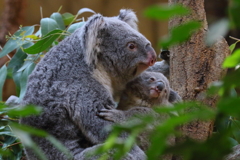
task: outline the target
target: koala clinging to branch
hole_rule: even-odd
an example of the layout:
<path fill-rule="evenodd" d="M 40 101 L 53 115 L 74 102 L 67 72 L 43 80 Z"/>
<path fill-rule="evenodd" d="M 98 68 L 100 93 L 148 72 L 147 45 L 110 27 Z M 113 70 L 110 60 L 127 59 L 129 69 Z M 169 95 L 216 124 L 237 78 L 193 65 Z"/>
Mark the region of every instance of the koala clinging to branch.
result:
<path fill-rule="evenodd" d="M 137 26 L 136 22 L 137 20 L 135 13 L 130 10 L 121 10 L 119 16 L 115 17 L 104 17 L 99 14 L 94 15 L 88 19 L 84 25 L 49 51 L 45 56 L 38 64 L 30 76 L 28 81 L 26 94 L 23 99 L 22 105 L 32 104 L 43 107 L 43 113 L 38 116 L 32 116 L 21 119 L 21 123 L 45 130 L 64 144 L 70 151 L 73 155 L 75 160 L 85 159 L 81 152 L 94 146 L 103 143 L 108 135 L 108 131 L 103 130 L 104 126 L 114 124 L 97 116 L 98 111 L 108 106 L 113 106 L 127 83 L 146 69 L 154 64 L 156 60 L 156 54 L 149 41 L 141 34 L 136 30 Z M 63 160 L 67 159 L 64 155 L 43 138 L 37 137 L 33 138 L 50 160 Z M 134 146 L 125 159 L 135 159 L 140 160 L 145 159 L 145 154 L 138 146 Z M 38 159 L 29 147 L 25 149 L 29 160 L 33 160 Z"/>

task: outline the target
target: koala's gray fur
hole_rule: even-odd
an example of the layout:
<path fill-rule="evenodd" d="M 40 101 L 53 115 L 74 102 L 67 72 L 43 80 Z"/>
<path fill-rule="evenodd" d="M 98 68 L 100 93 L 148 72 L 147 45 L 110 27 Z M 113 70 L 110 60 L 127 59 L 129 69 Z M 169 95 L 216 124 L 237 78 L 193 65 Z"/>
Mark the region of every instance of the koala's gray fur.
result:
<path fill-rule="evenodd" d="M 122 95 L 117 109 L 109 108 L 100 110 L 99 116 L 107 120 L 112 121 L 117 123 L 121 123 L 125 121 L 134 115 L 139 115 L 150 114 L 154 116 L 157 116 L 160 121 L 165 119 L 169 116 L 163 114 L 159 116 L 156 115 L 151 108 L 155 106 L 165 105 L 166 106 L 171 106 L 171 103 L 181 102 L 181 97 L 174 91 L 170 88 L 168 80 L 163 74 L 157 72 L 153 72 L 145 71 L 140 75 L 136 78 L 127 84 L 127 86 Z M 139 146 L 145 151 L 149 148 L 149 141 L 148 132 L 145 132 L 138 137 L 139 142 Z M 167 141 L 171 144 L 175 143 L 174 142 L 174 138 L 171 138 Z"/>
<path fill-rule="evenodd" d="M 22 101 L 22 105 L 32 104 L 43 107 L 43 113 L 38 116 L 32 116 L 21 119 L 21 123 L 45 130 L 64 144 L 73 155 L 75 160 L 86 159 L 83 156 L 86 150 L 91 150 L 94 145 L 103 143 L 110 132 L 102 129 L 105 127 L 114 123 L 103 119 L 97 116 L 98 111 L 108 106 L 113 106 L 128 82 L 137 76 L 155 62 L 156 58 L 156 54 L 149 41 L 141 34 L 136 29 L 136 15 L 130 10 L 121 10 L 119 17 L 104 17 L 99 14 L 94 15 L 87 20 L 84 26 L 83 26 L 50 50 L 38 64 L 30 76 L 28 80 L 26 93 Z M 67 159 L 64 155 L 43 138 L 38 137 L 34 137 L 34 141 L 38 144 L 50 160 L 63 160 Z M 133 159 L 140 160 L 145 159 L 145 153 L 136 145 L 125 159 Z M 30 148 L 26 148 L 26 153 L 29 160 L 34 160 L 38 159 Z"/>

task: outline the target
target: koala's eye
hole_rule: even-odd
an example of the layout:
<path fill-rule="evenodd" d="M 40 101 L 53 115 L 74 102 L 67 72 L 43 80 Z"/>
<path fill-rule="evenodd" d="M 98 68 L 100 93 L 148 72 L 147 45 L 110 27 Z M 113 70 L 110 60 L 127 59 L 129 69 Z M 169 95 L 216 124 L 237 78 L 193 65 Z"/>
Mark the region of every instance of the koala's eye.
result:
<path fill-rule="evenodd" d="M 127 44 L 127 46 L 130 50 L 134 50 L 136 48 L 136 44 L 132 42 L 131 42 Z"/>
<path fill-rule="evenodd" d="M 154 76 L 153 78 L 152 76 L 149 80 L 151 81 L 149 82 L 154 82 L 155 80 Z"/>

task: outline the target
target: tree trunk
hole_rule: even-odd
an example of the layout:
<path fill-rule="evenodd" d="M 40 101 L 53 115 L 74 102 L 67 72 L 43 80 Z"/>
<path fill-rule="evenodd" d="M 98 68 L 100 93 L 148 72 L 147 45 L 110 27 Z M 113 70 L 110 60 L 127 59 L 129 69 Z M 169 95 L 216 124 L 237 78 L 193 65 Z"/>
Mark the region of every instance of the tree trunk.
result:
<path fill-rule="evenodd" d="M 15 32 L 23 22 L 23 14 L 24 4 L 25 0 L 5 0 L 5 4 L 3 13 L 2 13 L 0 29 L 0 45 L 2 46 L 4 45 L 6 41 L 5 39 L 7 34 L 10 33 L 12 33 L 11 34 Z"/>
<path fill-rule="evenodd" d="M 186 22 L 190 20 L 196 20 L 202 22 L 202 26 L 200 30 L 192 35 L 190 39 L 186 42 L 180 45 L 175 46 L 170 49 L 171 56 L 170 59 L 170 83 L 172 88 L 177 91 L 183 98 L 183 100 L 196 100 L 202 102 L 210 107 L 214 107 L 216 103 L 216 98 L 206 98 L 204 94 L 207 88 L 211 82 L 219 80 L 226 74 L 226 71 L 221 68 L 222 63 L 226 56 L 230 55 L 229 47 L 224 38 L 220 40 L 211 47 L 206 47 L 204 39 L 205 35 L 208 28 L 206 18 L 206 14 L 204 8 L 204 0 L 169 0 L 170 5 L 176 3 L 182 4 L 192 10 L 191 14 L 186 16 L 180 17 L 176 17 L 170 20 L 169 25 L 170 28 L 176 25 Z M 203 141 L 207 139 L 211 134 L 213 130 L 213 121 L 204 122 L 200 121 L 195 121 L 188 124 L 182 126 L 181 129 L 184 135 L 199 141 Z"/>
<path fill-rule="evenodd" d="M 6 42 L 6 35 L 11 34 L 18 30 L 20 25 L 23 24 L 23 12 L 25 4 L 25 0 L 5 0 L 4 6 L 4 10 L 1 16 L 0 25 L 0 46 L 2 46 L 3 47 Z M 15 91 L 15 89 L 13 81 L 9 79 L 7 79 L 4 86 L 3 91 L 3 100 L 5 100 L 11 95 L 16 94 Z M 6 63 L 10 59 L 6 56 L 0 58 L 0 67 Z M 14 54 L 12 53 L 9 55 L 11 56 Z"/>

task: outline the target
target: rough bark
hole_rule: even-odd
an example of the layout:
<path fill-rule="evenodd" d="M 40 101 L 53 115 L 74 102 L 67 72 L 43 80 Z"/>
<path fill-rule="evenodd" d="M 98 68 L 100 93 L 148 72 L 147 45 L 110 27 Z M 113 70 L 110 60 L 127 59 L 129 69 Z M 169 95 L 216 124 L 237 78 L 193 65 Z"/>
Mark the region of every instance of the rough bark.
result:
<path fill-rule="evenodd" d="M 232 151 L 233 149 L 232 153 L 227 156 L 226 156 L 225 160 L 239 160 L 240 158 L 240 145 L 238 145 L 234 147 L 233 147 Z"/>
<path fill-rule="evenodd" d="M 222 76 L 226 74 L 226 71 L 221 68 L 222 63 L 226 56 L 230 54 L 229 47 L 225 40 L 226 39 L 220 39 L 217 43 L 210 47 L 206 46 L 204 39 L 208 28 L 206 18 L 206 14 L 204 8 L 204 0 L 169 0 L 170 5 L 175 3 L 179 3 L 190 8 L 192 10 L 191 14 L 183 17 L 176 17 L 170 20 L 169 25 L 170 28 L 190 20 L 196 20 L 202 22 L 202 26 L 200 30 L 191 36 L 191 38 L 186 42 L 180 45 L 175 46 L 169 49 L 171 53 L 170 62 L 170 81 L 171 87 L 179 93 L 183 98 L 183 100 L 196 100 L 208 105 L 211 107 L 214 107 L 216 103 L 217 98 L 205 98 L 204 94 L 209 84 L 222 78 Z M 211 134 L 213 130 L 213 121 L 204 122 L 200 121 L 196 121 L 182 126 L 181 129 L 183 131 L 184 135 L 196 140 L 202 141 L 207 139 Z"/>
<path fill-rule="evenodd" d="M 19 27 L 23 22 L 23 9 L 25 4 L 25 0 L 5 0 L 5 3 L 4 10 L 1 17 L 0 34 L 0 44 L 3 45 L 4 45 L 6 41 L 5 38 L 8 33 L 14 33 Z"/>
<path fill-rule="evenodd" d="M 6 35 L 12 34 L 16 31 L 17 31 L 20 25 L 23 24 L 23 14 L 25 3 L 26 0 L 5 0 L 4 6 L 4 10 L 1 16 L 0 25 L 0 46 L 2 46 L 3 47 L 6 42 Z M 15 94 L 15 90 L 13 81 L 8 79 L 7 79 L 4 86 L 3 91 L 3 100 L 5 100 L 11 95 Z M 0 67 L 5 64 L 9 60 L 7 56 L 3 56 L 5 57 L 0 58 Z M 11 56 L 14 54 L 12 53 L 9 55 Z"/>

